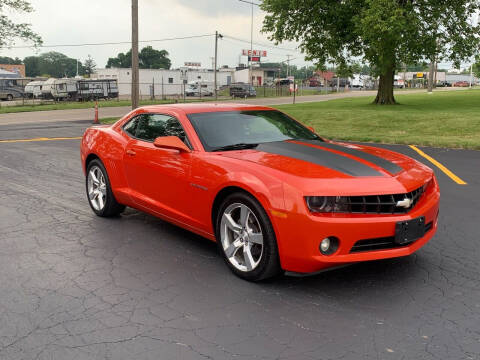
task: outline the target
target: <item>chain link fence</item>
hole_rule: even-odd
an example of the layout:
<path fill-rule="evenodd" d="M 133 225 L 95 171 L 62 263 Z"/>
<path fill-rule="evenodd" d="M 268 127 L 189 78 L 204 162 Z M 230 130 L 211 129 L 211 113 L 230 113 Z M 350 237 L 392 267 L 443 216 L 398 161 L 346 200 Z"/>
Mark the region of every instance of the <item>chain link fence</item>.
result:
<path fill-rule="evenodd" d="M 28 93 L 19 89 L 15 92 L 0 88 L 0 107 L 21 106 L 35 106 L 97 101 L 115 101 L 120 102 L 131 101 L 131 82 L 116 83 L 117 87 L 114 91 L 103 92 L 80 96 L 75 91 L 79 90 L 65 91 L 54 96 L 40 90 Z M 311 87 L 299 81 L 296 85 L 295 95 L 293 91 L 293 84 L 287 85 L 273 85 L 253 86 L 243 83 L 220 86 L 217 90 L 217 97 L 218 101 L 236 99 L 261 98 L 288 97 L 300 96 L 323 95 L 338 91 L 335 86 L 321 87 Z M 200 83 L 196 85 L 181 83 L 165 83 L 152 81 L 151 83 L 143 82 L 139 84 L 140 98 L 143 102 L 177 102 L 210 101 L 215 100 L 215 92 L 213 83 Z M 345 87 L 339 87 L 340 92 L 356 90 Z"/>

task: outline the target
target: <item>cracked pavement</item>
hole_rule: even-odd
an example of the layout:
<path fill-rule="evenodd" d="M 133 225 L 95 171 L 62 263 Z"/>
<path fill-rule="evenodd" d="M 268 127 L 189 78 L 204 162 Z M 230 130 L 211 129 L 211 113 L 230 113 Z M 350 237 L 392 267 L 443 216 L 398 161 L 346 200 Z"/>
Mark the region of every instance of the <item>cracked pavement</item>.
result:
<path fill-rule="evenodd" d="M 0 144 L 0 359 L 183 359 L 356 359 L 480 359 L 480 258 L 478 225 L 480 205 L 480 152 L 459 150 L 429 149 L 424 150 L 468 182 L 466 186 L 457 185 L 437 170 L 442 196 L 438 233 L 426 246 L 410 257 L 359 264 L 307 278 L 282 277 L 259 284 L 244 282 L 230 273 L 218 254 L 214 243 L 148 215 L 129 208 L 120 218 L 104 219 L 95 216 L 87 203 L 79 157 L 79 140 Z M 0 139 L 54 136 L 80 136 L 89 122 L 0 126 Z M 404 146 L 387 146 L 423 161 L 414 151 Z"/>

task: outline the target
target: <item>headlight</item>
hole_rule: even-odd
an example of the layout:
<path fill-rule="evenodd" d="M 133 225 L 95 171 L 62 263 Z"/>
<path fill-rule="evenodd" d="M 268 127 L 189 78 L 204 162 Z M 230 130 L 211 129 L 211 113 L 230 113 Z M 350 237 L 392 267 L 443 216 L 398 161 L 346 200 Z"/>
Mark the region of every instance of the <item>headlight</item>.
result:
<path fill-rule="evenodd" d="M 422 193 L 425 193 L 432 184 L 434 184 L 434 178 L 432 175 L 432 178 L 426 183 L 422 186 Z"/>
<path fill-rule="evenodd" d="M 310 211 L 313 212 L 329 213 L 334 212 L 349 212 L 350 208 L 349 198 L 340 196 L 305 196 L 306 203 Z"/>

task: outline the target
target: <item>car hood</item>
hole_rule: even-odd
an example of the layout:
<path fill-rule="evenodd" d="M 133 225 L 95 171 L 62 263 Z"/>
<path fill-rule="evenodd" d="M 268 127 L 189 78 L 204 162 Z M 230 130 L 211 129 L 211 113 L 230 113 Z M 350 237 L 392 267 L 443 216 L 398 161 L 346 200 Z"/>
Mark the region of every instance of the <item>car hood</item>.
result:
<path fill-rule="evenodd" d="M 386 193 L 402 193 L 412 191 L 421 186 L 432 178 L 433 174 L 431 169 L 407 156 L 384 149 L 369 146 L 334 142 L 310 141 L 284 141 L 261 144 L 255 149 L 250 150 L 222 152 L 222 156 L 261 166 L 264 171 L 270 171 L 272 175 L 296 187 L 302 187 L 305 193 L 310 193 L 318 195 L 331 194 L 333 190 L 339 195 L 364 195 Z"/>

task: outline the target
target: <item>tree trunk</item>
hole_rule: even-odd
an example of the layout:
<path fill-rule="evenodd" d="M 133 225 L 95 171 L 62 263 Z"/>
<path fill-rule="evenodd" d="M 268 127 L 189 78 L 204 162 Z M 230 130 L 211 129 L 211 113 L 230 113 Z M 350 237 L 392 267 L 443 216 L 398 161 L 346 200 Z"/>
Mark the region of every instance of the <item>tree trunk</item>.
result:
<path fill-rule="evenodd" d="M 378 92 L 375 101 L 374 99 L 374 104 L 381 105 L 391 105 L 396 103 L 393 92 L 394 72 L 394 66 L 388 68 L 384 73 L 380 75 Z"/>
<path fill-rule="evenodd" d="M 434 85 L 434 80 L 433 82 L 434 76 L 434 69 L 435 69 L 434 65 L 434 61 L 432 60 L 429 67 L 429 71 L 428 86 L 428 93 L 432 93 Z"/>

